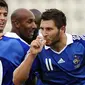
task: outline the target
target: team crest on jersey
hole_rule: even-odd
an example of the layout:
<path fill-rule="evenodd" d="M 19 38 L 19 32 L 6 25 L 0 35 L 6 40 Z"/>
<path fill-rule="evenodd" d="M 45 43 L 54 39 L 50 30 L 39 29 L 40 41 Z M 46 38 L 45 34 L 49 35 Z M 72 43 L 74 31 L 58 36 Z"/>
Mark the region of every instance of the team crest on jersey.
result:
<path fill-rule="evenodd" d="M 74 57 L 75 59 L 73 61 L 74 65 L 75 63 L 75 68 L 79 68 L 80 66 L 79 61 L 80 63 L 80 61 L 79 57 L 75 55 Z"/>
<path fill-rule="evenodd" d="M 80 61 L 79 57 L 77 57 L 76 55 L 74 56 L 75 58 L 73 61 L 74 64 L 78 64 Z"/>

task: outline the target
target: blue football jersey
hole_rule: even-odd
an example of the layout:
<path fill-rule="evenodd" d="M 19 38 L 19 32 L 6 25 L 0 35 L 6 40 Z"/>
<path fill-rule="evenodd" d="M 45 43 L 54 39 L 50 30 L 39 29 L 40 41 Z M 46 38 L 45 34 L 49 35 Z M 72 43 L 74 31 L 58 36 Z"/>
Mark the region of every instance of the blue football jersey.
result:
<path fill-rule="evenodd" d="M 85 85 L 85 36 L 81 36 L 66 34 L 67 36 L 67 43 L 65 47 L 59 52 L 57 52 L 53 50 L 49 47 L 47 46 L 46 45 L 38 55 L 35 60 L 32 67 L 32 72 L 35 72 L 35 75 L 39 77 L 40 77 L 40 78 L 42 81 L 44 85 Z M 41 85 L 43 84 L 39 84 Z"/>
<path fill-rule="evenodd" d="M 3 37 L 1 41 L 0 39 L 0 59 L 2 66 L 2 71 L 1 69 L 2 73 L 2 77 L 1 78 L 3 79 L 0 79 L 2 83 L 1 85 L 13 85 L 12 79 L 13 77 L 13 72 L 17 66 L 19 66 L 21 62 L 22 62 L 25 57 L 25 55 L 26 55 L 29 48 L 29 45 L 23 40 L 15 33 L 7 32 L 9 33 L 6 33 Z"/>

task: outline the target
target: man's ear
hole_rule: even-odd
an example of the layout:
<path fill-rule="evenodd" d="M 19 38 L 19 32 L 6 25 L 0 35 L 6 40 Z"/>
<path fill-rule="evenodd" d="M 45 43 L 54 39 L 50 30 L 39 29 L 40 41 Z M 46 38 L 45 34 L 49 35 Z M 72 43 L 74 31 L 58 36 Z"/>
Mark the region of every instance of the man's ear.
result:
<path fill-rule="evenodd" d="M 17 28 L 21 27 L 20 26 L 20 24 L 18 20 L 15 20 L 14 23 Z"/>
<path fill-rule="evenodd" d="M 62 25 L 61 30 L 64 31 L 65 34 L 66 29 L 66 28 L 67 27 L 63 26 Z"/>

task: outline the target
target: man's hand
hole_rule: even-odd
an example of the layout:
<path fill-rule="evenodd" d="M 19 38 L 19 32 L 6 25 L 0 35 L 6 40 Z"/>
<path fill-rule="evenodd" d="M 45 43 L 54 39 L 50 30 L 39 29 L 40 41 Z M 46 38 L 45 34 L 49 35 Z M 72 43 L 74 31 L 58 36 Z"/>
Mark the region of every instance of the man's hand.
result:
<path fill-rule="evenodd" d="M 41 52 L 42 49 L 46 42 L 41 36 L 36 36 L 38 37 L 34 40 L 32 42 L 30 46 L 32 46 L 30 48 L 30 52 L 32 55 L 36 55 L 40 52 Z"/>

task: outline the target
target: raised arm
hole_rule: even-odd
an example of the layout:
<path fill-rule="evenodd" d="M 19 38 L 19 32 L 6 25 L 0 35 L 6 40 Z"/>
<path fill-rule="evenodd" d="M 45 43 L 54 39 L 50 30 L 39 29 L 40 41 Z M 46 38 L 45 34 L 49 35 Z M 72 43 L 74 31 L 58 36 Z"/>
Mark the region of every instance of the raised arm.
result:
<path fill-rule="evenodd" d="M 36 55 L 40 52 L 41 52 L 42 49 L 45 44 L 45 40 L 41 41 L 43 39 L 41 37 L 37 37 L 37 39 L 33 41 L 32 40 L 31 46 L 29 50 L 29 52 L 26 58 L 20 65 L 20 66 L 16 68 L 13 74 L 13 81 L 15 85 L 20 85 L 24 83 L 27 79 L 29 76 L 30 70 L 32 66 L 32 64 L 34 60 L 36 57 Z"/>

